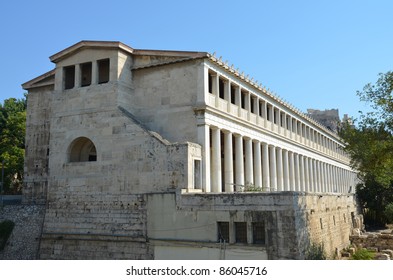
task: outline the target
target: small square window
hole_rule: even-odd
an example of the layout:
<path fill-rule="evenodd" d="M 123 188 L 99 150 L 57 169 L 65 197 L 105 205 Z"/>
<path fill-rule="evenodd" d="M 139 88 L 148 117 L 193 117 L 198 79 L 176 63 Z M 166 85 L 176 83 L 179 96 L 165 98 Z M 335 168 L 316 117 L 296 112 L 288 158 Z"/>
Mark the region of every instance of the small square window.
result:
<path fill-rule="evenodd" d="M 110 63 L 109 59 L 105 59 L 103 60 L 99 60 L 98 63 L 98 83 L 100 84 L 109 82 L 110 64 Z"/>
<path fill-rule="evenodd" d="M 75 84 L 75 67 L 74 65 L 72 66 L 64 67 L 64 73 L 63 71 L 64 77 L 64 89 L 70 89 L 74 88 Z"/>
<path fill-rule="evenodd" d="M 218 242 L 224 242 L 229 243 L 229 222 L 219 222 L 217 223 L 218 231 Z"/>
<path fill-rule="evenodd" d="M 82 87 L 91 85 L 92 77 L 92 62 L 88 63 L 81 64 L 81 85 Z"/>
<path fill-rule="evenodd" d="M 235 229 L 236 243 L 247 243 L 247 223 L 245 222 L 236 222 L 235 225 Z"/>
<path fill-rule="evenodd" d="M 253 232 L 253 243 L 256 244 L 265 244 L 265 230 L 264 223 L 262 222 L 254 222 L 253 224 L 252 222 Z"/>

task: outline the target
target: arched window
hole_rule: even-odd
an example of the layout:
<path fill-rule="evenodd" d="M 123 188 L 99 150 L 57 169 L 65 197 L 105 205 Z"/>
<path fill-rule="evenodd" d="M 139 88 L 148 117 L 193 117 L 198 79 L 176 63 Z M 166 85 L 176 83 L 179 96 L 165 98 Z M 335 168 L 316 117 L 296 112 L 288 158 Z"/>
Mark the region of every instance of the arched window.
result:
<path fill-rule="evenodd" d="M 89 139 L 85 137 L 79 137 L 72 142 L 69 148 L 69 162 L 79 162 L 96 161 L 97 159 L 97 153 L 96 148 L 93 142 Z"/>

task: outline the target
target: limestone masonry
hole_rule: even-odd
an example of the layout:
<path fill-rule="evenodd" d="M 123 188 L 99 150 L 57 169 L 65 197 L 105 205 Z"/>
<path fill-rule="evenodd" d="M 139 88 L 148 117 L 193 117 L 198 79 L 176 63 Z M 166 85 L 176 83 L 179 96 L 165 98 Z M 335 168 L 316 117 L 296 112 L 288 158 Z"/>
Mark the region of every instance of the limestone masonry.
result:
<path fill-rule="evenodd" d="M 24 203 L 46 204 L 46 208 L 39 250 L 40 259 L 304 259 L 309 243 L 323 244 L 330 257 L 349 245 L 350 232 L 358 223 L 354 190 L 356 175 L 349 165 L 349 157 L 342 151 L 343 143 L 335 133 L 276 97 L 256 83 L 208 53 L 134 49 L 120 42 L 82 41 L 51 56 L 56 68 L 22 85 L 28 92 L 25 171 Z"/>

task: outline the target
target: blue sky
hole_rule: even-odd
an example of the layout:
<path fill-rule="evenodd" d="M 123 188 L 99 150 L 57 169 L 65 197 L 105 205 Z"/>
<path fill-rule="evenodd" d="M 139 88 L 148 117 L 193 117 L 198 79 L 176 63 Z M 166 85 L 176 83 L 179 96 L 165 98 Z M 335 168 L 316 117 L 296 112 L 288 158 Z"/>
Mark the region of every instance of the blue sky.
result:
<path fill-rule="evenodd" d="M 365 104 L 359 101 L 355 91 L 361 90 L 366 83 L 376 81 L 378 73 L 392 71 L 393 23 L 393 1 L 374 0 L 370 1 L 308 1 L 304 0 L 216 1 L 173 1 L 128 1 L 124 0 L 92 1 L 75 0 L 59 1 L 30 1 L 15 0 L 0 2 L 0 21 L 1 31 L 0 57 L 1 61 L 0 74 L 1 79 L 0 102 L 11 97 L 22 98 L 24 91 L 21 84 L 52 69 L 54 65 L 49 61 L 49 56 L 81 40 L 107 40 L 120 41 L 134 48 L 150 49 L 204 51 L 215 54 L 269 88 L 277 95 L 304 112 L 309 108 L 318 109 L 339 109 L 341 118 L 344 113 L 357 117 L 359 110 L 367 110 Z"/>

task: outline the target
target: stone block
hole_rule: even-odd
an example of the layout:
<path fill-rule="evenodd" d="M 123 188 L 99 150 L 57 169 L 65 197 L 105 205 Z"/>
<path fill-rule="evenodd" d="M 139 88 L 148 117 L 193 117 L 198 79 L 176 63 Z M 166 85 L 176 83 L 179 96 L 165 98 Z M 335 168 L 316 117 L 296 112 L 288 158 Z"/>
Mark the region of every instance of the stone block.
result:
<path fill-rule="evenodd" d="M 392 260 L 393 258 L 393 250 L 389 249 L 385 249 L 385 250 L 380 251 L 385 254 L 388 254 Z"/>
<path fill-rule="evenodd" d="M 374 259 L 377 260 L 390 260 L 390 258 L 388 254 L 377 254 Z"/>

